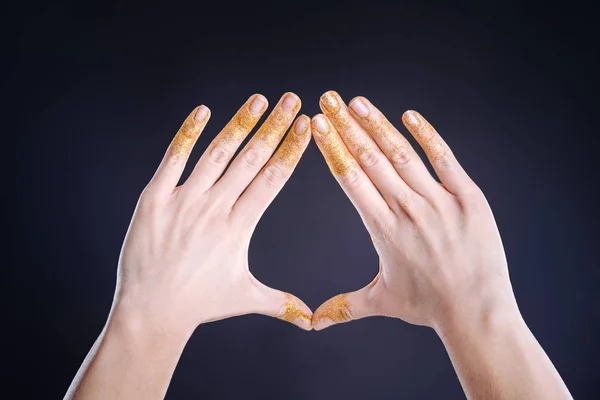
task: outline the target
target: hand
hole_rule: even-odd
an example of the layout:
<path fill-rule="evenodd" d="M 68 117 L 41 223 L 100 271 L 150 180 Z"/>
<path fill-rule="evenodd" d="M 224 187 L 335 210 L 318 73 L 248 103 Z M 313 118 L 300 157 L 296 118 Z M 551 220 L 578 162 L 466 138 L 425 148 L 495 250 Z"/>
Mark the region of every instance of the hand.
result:
<path fill-rule="evenodd" d="M 433 178 L 413 148 L 384 115 L 365 98 L 354 98 L 348 108 L 336 92 L 330 91 L 322 96 L 320 106 L 325 115 L 317 115 L 312 119 L 313 135 L 333 174 L 358 211 L 370 234 L 380 259 L 379 273 L 369 285 L 357 291 L 333 297 L 318 308 L 313 315 L 313 326 L 317 331 L 333 324 L 376 315 L 396 317 L 413 324 L 430 326 L 440 332 L 454 320 L 480 316 L 499 309 L 518 313 L 510 282 L 502 243 L 491 211 L 483 194 L 462 168 L 447 145 L 431 125 L 416 111 L 407 111 L 402 118 L 404 124 L 424 150 L 442 184 Z"/>
<path fill-rule="evenodd" d="M 267 100 L 261 95 L 252 95 L 201 156 L 191 175 L 182 186 L 177 185 L 191 150 L 210 117 L 210 110 L 204 106 L 197 107 L 185 121 L 168 149 L 160 166 L 141 196 L 123 246 L 119 263 L 117 289 L 110 318 L 123 318 L 127 323 L 167 330 L 182 330 L 190 334 L 198 324 L 250 313 L 258 313 L 286 320 L 304 329 L 311 329 L 311 311 L 303 302 L 290 294 L 268 287 L 257 280 L 249 270 L 247 254 L 251 236 L 260 217 L 288 179 L 310 140 L 310 119 L 301 115 L 275 155 L 271 156 L 297 114 L 301 104 L 299 99 L 294 93 L 287 93 L 226 171 L 226 166 L 244 139 L 256 124 L 267 107 Z"/>

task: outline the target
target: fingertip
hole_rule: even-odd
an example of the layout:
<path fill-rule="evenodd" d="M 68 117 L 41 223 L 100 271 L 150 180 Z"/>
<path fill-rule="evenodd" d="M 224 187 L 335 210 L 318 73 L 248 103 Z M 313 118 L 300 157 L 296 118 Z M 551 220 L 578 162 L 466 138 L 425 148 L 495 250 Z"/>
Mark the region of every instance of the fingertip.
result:
<path fill-rule="evenodd" d="M 337 92 L 333 90 L 329 90 L 323 94 L 320 98 L 320 106 L 323 111 L 330 114 L 335 114 L 340 110 L 342 101 L 341 98 Z"/>
<path fill-rule="evenodd" d="M 334 90 L 328 90 L 321 95 L 320 100 L 323 100 L 324 98 L 333 96 L 335 97 L 339 97 L 339 93 Z"/>
<path fill-rule="evenodd" d="M 268 106 L 268 101 L 264 95 L 257 93 L 252 95 L 249 99 L 250 103 L 250 112 L 254 114 L 258 114 L 264 112 Z"/>
<path fill-rule="evenodd" d="M 203 122 L 209 119 L 211 115 L 211 111 L 208 107 L 204 105 L 201 105 L 197 107 L 195 117 L 195 121 L 198 122 Z"/>
<path fill-rule="evenodd" d="M 318 322 L 319 323 L 313 324 L 313 329 L 316 331 L 320 331 L 325 329 L 335 324 L 334 322 L 327 318 L 323 319 Z"/>
<path fill-rule="evenodd" d="M 402 118 L 403 123 L 408 126 L 413 127 L 418 127 L 420 123 L 420 114 L 417 112 L 413 110 L 408 110 L 403 113 Z"/>
<path fill-rule="evenodd" d="M 369 106 L 370 104 L 367 99 L 361 96 L 357 96 L 352 99 L 349 104 L 349 108 L 357 115 L 362 118 L 366 117 L 370 114 Z"/>
<path fill-rule="evenodd" d="M 303 114 L 297 118 L 294 127 L 294 132 L 298 135 L 304 135 L 309 132 L 310 128 L 310 118 Z"/>
<path fill-rule="evenodd" d="M 321 135 L 327 135 L 329 132 L 329 124 L 324 114 L 317 114 L 312 118 L 311 125 L 313 129 L 312 131 L 313 133 L 317 133 Z"/>
<path fill-rule="evenodd" d="M 281 97 L 285 98 L 290 97 L 294 99 L 295 101 L 296 102 L 301 104 L 301 100 L 299 96 L 293 92 L 287 92 Z"/>
<path fill-rule="evenodd" d="M 353 316 L 350 309 L 350 305 L 346 294 L 340 294 L 330 299 L 317 308 L 312 318 L 312 324 L 315 330 L 321 330 L 335 324 L 349 321 L 353 319 Z"/>
<path fill-rule="evenodd" d="M 306 304 L 296 297 L 286 292 L 285 297 L 285 302 L 282 306 L 282 309 L 277 318 L 291 323 L 305 330 L 312 330 L 312 318 L 313 314 L 309 307 Z"/>

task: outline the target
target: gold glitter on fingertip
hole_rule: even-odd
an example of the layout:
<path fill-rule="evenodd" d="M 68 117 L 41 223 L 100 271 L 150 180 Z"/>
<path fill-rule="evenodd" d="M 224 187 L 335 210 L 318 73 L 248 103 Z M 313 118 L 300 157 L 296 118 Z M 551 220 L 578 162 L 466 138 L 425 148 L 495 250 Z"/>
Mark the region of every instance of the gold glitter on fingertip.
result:
<path fill-rule="evenodd" d="M 352 316 L 346 294 L 341 294 L 332 298 L 319 308 L 313 316 L 312 322 L 313 326 L 316 326 L 326 318 L 336 323 L 345 322 L 351 320 Z"/>
<path fill-rule="evenodd" d="M 257 95 L 255 95 L 250 97 L 226 125 L 218 136 L 218 140 L 231 143 L 237 144 L 241 143 L 256 124 L 268 105 L 266 101 L 261 111 L 257 114 L 253 114 L 250 109 L 252 103 Z"/>
<path fill-rule="evenodd" d="M 277 161 L 279 161 L 287 167 L 293 169 L 301 157 L 305 146 L 305 136 L 308 130 L 308 123 L 302 133 L 294 133 L 290 132 L 287 136 L 276 154 Z"/>
<path fill-rule="evenodd" d="M 299 319 L 306 322 L 310 324 L 312 320 L 312 316 L 308 315 L 297 303 L 297 299 L 289 293 L 286 293 L 286 302 L 284 306 L 284 313 L 280 316 L 276 318 L 295 324 L 296 320 Z"/>
<path fill-rule="evenodd" d="M 407 110 L 402 116 L 402 120 L 408 125 L 414 128 L 419 128 L 420 124 L 420 120 L 419 115 L 416 111 L 411 110 Z"/>
<path fill-rule="evenodd" d="M 169 147 L 171 156 L 177 158 L 183 156 L 187 156 L 191 151 L 202 129 L 205 125 L 207 120 L 210 115 L 210 111 L 206 108 L 203 109 L 203 106 L 199 106 L 187 117 L 173 139 Z M 196 115 L 202 110 L 204 110 L 204 114 L 200 120 L 196 120 Z"/>
<path fill-rule="evenodd" d="M 322 95 L 320 99 L 320 103 L 324 112 L 328 114 L 334 114 L 339 111 L 341 106 L 340 97 L 335 91 L 328 91 Z"/>
<path fill-rule="evenodd" d="M 298 97 L 292 93 L 287 93 L 282 98 L 279 103 L 274 109 L 272 113 L 268 116 L 266 120 L 256 133 L 255 137 L 265 143 L 268 147 L 275 148 L 281 140 L 294 117 L 297 113 L 301 105 Z M 283 105 L 291 99 L 296 100 L 290 109 L 283 108 Z"/>

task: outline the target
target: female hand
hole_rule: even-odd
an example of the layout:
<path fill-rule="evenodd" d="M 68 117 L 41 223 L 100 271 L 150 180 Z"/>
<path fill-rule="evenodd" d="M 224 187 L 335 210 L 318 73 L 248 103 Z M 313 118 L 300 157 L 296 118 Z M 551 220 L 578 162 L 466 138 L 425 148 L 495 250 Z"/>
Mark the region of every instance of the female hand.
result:
<path fill-rule="evenodd" d="M 435 180 L 409 143 L 376 107 L 363 97 L 355 98 L 348 108 L 336 92 L 330 91 L 322 96 L 320 104 L 325 116 L 317 115 L 312 119 L 313 134 L 332 172 L 357 209 L 371 236 L 380 260 L 380 271 L 369 285 L 357 291 L 336 296 L 319 307 L 313 317 L 314 329 L 319 330 L 332 324 L 377 315 L 396 317 L 413 324 L 432 326 L 439 332 L 452 321 L 462 317 L 477 316 L 499 309 L 519 315 L 512 291 L 502 244 L 492 213 L 483 194 L 461 167 L 447 145 L 431 125 L 416 111 L 407 111 L 402 119 L 406 127 L 425 151 L 441 182 Z"/>
<path fill-rule="evenodd" d="M 176 330 L 191 333 L 198 324 L 244 314 L 257 313 L 283 319 L 305 329 L 311 329 L 311 311 L 303 302 L 290 294 L 268 287 L 257 280 L 249 270 L 247 253 L 251 236 L 260 217 L 290 176 L 310 140 L 310 119 L 301 115 L 275 155 L 271 156 L 294 119 L 301 105 L 299 98 L 294 93 L 286 93 L 257 132 L 226 170 L 228 163 L 244 139 L 256 124 L 267 107 L 267 100 L 261 95 L 252 95 L 209 146 L 196 165 L 191 175 L 182 186 L 177 185 L 191 150 L 210 117 L 209 108 L 201 105 L 190 114 L 175 137 L 155 175 L 142 193 L 123 246 L 119 263 L 117 288 L 110 318 L 125 318 L 129 324 L 150 325 L 162 331 Z"/>

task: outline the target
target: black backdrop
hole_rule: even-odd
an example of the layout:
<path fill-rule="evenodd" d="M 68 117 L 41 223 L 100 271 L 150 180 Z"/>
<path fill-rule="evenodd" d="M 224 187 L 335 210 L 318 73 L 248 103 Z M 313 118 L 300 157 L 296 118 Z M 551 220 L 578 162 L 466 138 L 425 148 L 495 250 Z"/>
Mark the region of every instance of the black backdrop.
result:
<path fill-rule="evenodd" d="M 111 303 L 118 255 L 136 200 L 184 117 L 200 102 L 212 108 L 212 120 L 192 155 L 193 161 L 249 94 L 261 92 L 274 104 L 284 91 L 294 91 L 303 99 L 303 112 L 311 116 L 318 112 L 319 95 L 333 88 L 348 100 L 357 95 L 366 95 L 398 125 L 404 109 L 417 109 L 433 122 L 491 202 L 505 244 L 513 285 L 524 317 L 576 398 L 596 398 L 600 366 L 598 336 L 598 170 L 596 163 L 599 142 L 591 120 L 598 115 L 597 86 L 598 52 L 594 13 L 582 4 L 547 5 L 455 3 L 451 6 L 395 5 L 376 7 L 365 1 L 336 7 L 296 2 L 261 8 L 250 2 L 217 10 L 202 2 L 199 9 L 180 8 L 176 17 L 146 4 L 131 8 L 105 1 L 98 17 L 68 15 L 82 6 L 45 5 L 26 17 L 10 18 L 2 87 L 8 168 L 5 197 L 16 203 L 4 211 L 7 224 L 4 307 L 8 377 L 22 398 L 61 398 L 102 327 Z M 189 343 L 176 370 L 167 398 L 284 398 L 288 399 L 369 398 L 463 398 L 462 391 L 445 351 L 432 330 L 391 319 L 371 318 L 308 334 L 281 321 L 260 316 L 244 316 L 199 327 Z M 377 272 L 377 257 L 359 217 L 330 174 L 313 142 L 292 178 L 261 221 L 250 245 L 250 267 L 264 283 L 295 293 L 314 309 L 333 294 L 360 288 Z"/>

